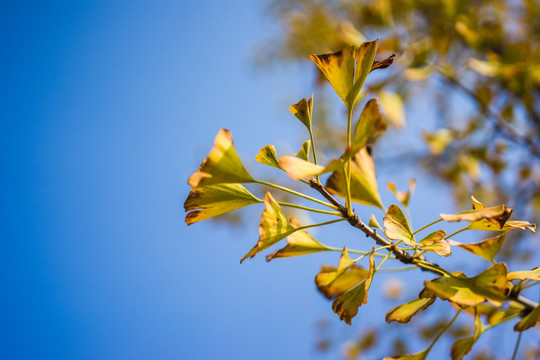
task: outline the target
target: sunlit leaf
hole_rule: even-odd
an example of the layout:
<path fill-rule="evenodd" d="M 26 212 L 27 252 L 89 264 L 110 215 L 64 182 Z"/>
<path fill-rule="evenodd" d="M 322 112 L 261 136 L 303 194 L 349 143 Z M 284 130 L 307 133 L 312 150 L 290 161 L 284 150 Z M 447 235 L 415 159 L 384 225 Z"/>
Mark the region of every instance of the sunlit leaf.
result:
<path fill-rule="evenodd" d="M 423 135 L 424 140 L 427 142 L 427 145 L 431 153 L 435 155 L 441 155 L 446 149 L 454 140 L 454 135 L 451 130 L 447 129 L 438 129 L 436 132 L 430 133 L 424 132 Z"/>
<path fill-rule="evenodd" d="M 274 199 L 271 194 L 267 192 L 264 199 L 265 209 L 262 214 L 259 229 L 259 239 L 255 246 L 241 259 L 241 263 L 247 258 L 253 258 L 258 253 L 277 243 L 297 230 L 297 229 L 288 222 L 278 203 Z"/>
<path fill-rule="evenodd" d="M 193 187 L 218 184 L 223 183 L 240 183 L 253 182 L 254 180 L 244 167 L 240 159 L 236 150 L 229 130 L 221 129 L 215 139 L 214 146 L 206 159 L 204 159 L 198 171 L 191 175 L 188 180 L 188 184 Z"/>
<path fill-rule="evenodd" d="M 377 228 L 381 230 L 383 230 L 379 223 L 378 222 L 374 215 L 371 216 L 371 217 L 368 225 L 373 228 Z"/>
<path fill-rule="evenodd" d="M 506 221 L 504 225 L 501 227 L 493 222 L 486 219 L 482 220 L 476 221 L 470 224 L 467 228 L 471 230 L 475 230 L 494 231 L 504 232 L 519 229 L 524 230 L 528 230 L 535 233 L 536 229 L 536 224 L 530 223 L 526 221 Z"/>
<path fill-rule="evenodd" d="M 356 261 L 350 258 L 346 249 L 344 248 L 337 268 L 330 266 L 322 266 L 321 271 L 315 276 L 315 282 L 320 292 L 329 299 L 336 297 L 355 286 L 365 279 L 369 275 L 369 271 L 359 266 L 354 265 Z"/>
<path fill-rule="evenodd" d="M 486 303 L 478 304 L 475 308 L 469 308 L 465 310 L 474 314 L 474 309 L 481 315 L 486 317 L 488 324 L 493 326 L 503 322 L 522 312 L 524 308 L 522 304 L 515 302 L 510 302 L 506 309 Z"/>
<path fill-rule="evenodd" d="M 357 123 L 352 141 L 352 147 L 359 149 L 365 146 L 369 143 L 373 143 L 380 134 L 385 131 L 387 126 L 381 115 L 376 99 L 371 99 L 366 104 L 361 114 Z"/>
<path fill-rule="evenodd" d="M 496 236 L 477 243 L 471 244 L 463 244 L 455 241 L 451 241 L 450 244 L 453 246 L 457 246 L 469 252 L 493 262 L 495 257 L 499 251 L 505 239 L 505 233 L 500 235 Z"/>
<path fill-rule="evenodd" d="M 449 256 L 451 253 L 451 248 L 449 242 L 443 239 L 446 235 L 446 232 L 443 230 L 438 230 L 433 232 L 428 235 L 417 244 L 423 250 L 431 251 L 436 253 L 442 256 Z"/>
<path fill-rule="evenodd" d="M 540 305 L 539 305 L 533 309 L 530 313 L 525 316 L 514 326 L 514 330 L 517 331 L 524 331 L 535 326 L 540 320 Z"/>
<path fill-rule="evenodd" d="M 451 352 L 452 360 L 460 360 L 471 351 L 472 347 L 485 330 L 486 329 L 483 325 L 479 314 L 476 311 L 475 316 L 475 330 L 473 336 L 461 339 L 457 341 L 453 344 L 451 348 Z"/>
<path fill-rule="evenodd" d="M 276 258 L 292 257 L 310 254 L 329 250 L 328 247 L 320 243 L 311 236 L 305 230 L 301 229 L 291 234 L 287 237 L 287 245 L 283 248 L 266 256 L 266 260 L 269 261 Z M 294 227 L 299 227 L 300 225 L 293 217 L 288 222 Z"/>
<path fill-rule="evenodd" d="M 311 127 L 312 118 L 313 102 L 313 94 L 309 100 L 304 99 L 300 100 L 297 104 L 291 105 L 289 109 L 293 115 L 297 117 L 310 131 Z"/>
<path fill-rule="evenodd" d="M 374 61 L 374 62 L 370 71 L 375 71 L 373 70 L 388 68 L 393 62 L 396 56 L 397 55 L 393 54 L 392 55 L 385 59 L 378 61 Z"/>
<path fill-rule="evenodd" d="M 423 360 L 427 359 L 430 349 L 428 348 L 419 353 L 403 355 L 383 358 L 383 360 Z"/>
<path fill-rule="evenodd" d="M 416 243 L 409 224 L 407 219 L 403 212 L 398 206 L 393 204 L 389 208 L 387 213 L 383 219 L 383 224 L 385 228 L 385 233 L 388 238 L 394 240 L 402 240 L 406 244 L 413 247 Z"/>
<path fill-rule="evenodd" d="M 529 271 L 520 271 L 512 272 L 508 273 L 507 278 L 508 280 L 512 280 L 517 279 L 524 280 L 528 279 L 536 281 L 540 281 L 540 267 L 537 267 Z"/>
<path fill-rule="evenodd" d="M 387 186 L 392 192 L 398 201 L 401 202 L 407 209 L 412 193 L 413 193 L 415 188 L 416 182 L 414 179 L 410 179 L 409 182 L 409 190 L 406 192 L 399 191 L 397 190 L 394 182 L 389 182 Z"/>
<path fill-rule="evenodd" d="M 306 161 L 309 161 L 309 156 L 310 140 L 306 141 L 302 144 L 302 147 L 298 153 L 294 155 L 296 157 Z"/>
<path fill-rule="evenodd" d="M 217 216 L 243 207 L 249 205 L 260 202 L 260 200 L 253 195 L 240 184 L 218 184 L 192 188 L 184 204 L 184 208 L 186 212 L 191 211 L 186 214 L 185 222 L 190 225 L 196 222 Z"/>
<path fill-rule="evenodd" d="M 382 111 L 385 116 L 385 119 L 391 123 L 394 127 L 398 128 L 402 128 L 405 124 L 405 108 L 401 96 L 396 93 L 388 91 L 382 91 L 378 92 L 378 96 L 381 103 Z"/>
<path fill-rule="evenodd" d="M 374 166 L 373 161 L 366 149 L 362 148 L 355 155 L 351 163 L 351 181 L 350 186 L 351 200 L 358 203 L 366 205 L 375 206 L 384 209 L 379 195 Z M 328 178 L 326 187 L 330 192 L 346 198 L 345 180 L 343 170 L 337 170 Z"/>
<path fill-rule="evenodd" d="M 374 63 L 376 54 L 378 47 L 378 40 L 371 41 L 362 43 L 358 49 L 356 56 L 356 60 L 354 82 L 354 86 L 353 93 L 350 97 L 351 105 L 355 102 L 358 95 L 363 85 L 366 78 L 371 71 Z"/>
<path fill-rule="evenodd" d="M 262 164 L 278 168 L 280 168 L 276 152 L 274 145 L 267 145 L 260 149 L 260 154 L 256 155 L 255 157 L 256 161 Z"/>
<path fill-rule="evenodd" d="M 489 218 L 490 219 L 499 218 L 505 213 L 506 209 L 504 205 L 499 205 L 492 207 L 484 208 L 465 211 L 457 214 L 440 214 L 440 217 L 444 220 L 450 222 L 468 221 L 472 222 L 480 220 Z"/>
<path fill-rule="evenodd" d="M 420 297 L 433 297 L 434 294 L 444 300 L 450 300 L 461 306 L 474 306 L 487 300 L 495 305 L 499 306 L 505 301 L 509 291 L 507 279 L 507 266 L 503 263 L 498 263 L 489 268 L 475 277 L 469 278 L 460 273 L 455 273 L 448 277 L 440 277 L 431 281 L 424 281 L 425 289 L 420 293 Z"/>
<path fill-rule="evenodd" d="M 351 320 L 357 315 L 359 306 L 367 303 L 368 290 L 369 290 L 375 270 L 375 264 L 373 254 L 373 249 L 369 259 L 370 268 L 369 269 L 369 273 L 365 280 L 351 289 L 338 296 L 334 301 L 332 305 L 333 311 L 344 321 L 349 325 L 351 325 Z"/>
<path fill-rule="evenodd" d="M 344 167 L 344 161 L 336 159 L 331 160 L 327 166 L 325 167 L 318 165 L 295 156 L 282 156 L 279 160 L 279 164 L 281 168 L 285 170 L 290 177 L 294 179 L 308 179 L 314 176 L 329 172 L 335 171 Z"/>
<path fill-rule="evenodd" d="M 427 309 L 437 298 L 420 298 L 393 308 L 387 313 L 385 318 L 388 323 L 395 321 L 402 323 L 408 323 L 410 320 L 418 311 Z"/>

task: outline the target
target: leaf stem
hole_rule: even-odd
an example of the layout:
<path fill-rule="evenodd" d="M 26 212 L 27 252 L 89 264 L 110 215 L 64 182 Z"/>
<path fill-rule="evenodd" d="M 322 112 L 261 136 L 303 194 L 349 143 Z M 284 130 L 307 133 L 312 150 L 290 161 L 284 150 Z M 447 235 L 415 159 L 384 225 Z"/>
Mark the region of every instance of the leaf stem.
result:
<path fill-rule="evenodd" d="M 520 343 L 523 331 L 522 333 L 520 330 L 518 337 L 513 354 L 512 359 L 513 360 L 515 360 L 517 355 L 518 350 Z"/>
<path fill-rule="evenodd" d="M 461 312 L 462 310 L 463 309 L 459 309 L 456 313 L 454 317 L 452 319 L 441 331 L 437 336 L 432 343 L 432 344 L 426 349 L 428 353 L 431 349 L 439 339 L 451 326 L 457 318 Z"/>
<path fill-rule="evenodd" d="M 382 261 L 381 259 L 381 261 L 378 265 L 375 270 L 376 273 L 382 265 L 387 261 L 392 253 L 390 252 L 388 252 L 388 253 Z"/>
<path fill-rule="evenodd" d="M 363 251 L 351 249 L 347 249 L 347 252 L 354 254 L 363 255 L 365 256 L 371 254 L 371 251 Z M 344 250 L 341 248 L 328 247 L 330 251 L 342 252 Z M 386 255 L 374 253 L 373 255 L 376 257 L 380 257 L 382 258 L 386 257 Z M 391 259 L 396 259 L 392 257 Z"/>
<path fill-rule="evenodd" d="M 342 214 L 339 212 L 335 212 L 323 210 L 307 207 L 301 205 L 290 203 L 282 202 L 278 202 L 279 205 L 282 206 L 288 207 L 295 208 L 308 211 L 325 214 L 339 216 L 337 217 L 342 217 Z M 261 200 L 261 202 L 265 202 L 263 201 Z"/>
<path fill-rule="evenodd" d="M 303 230 L 309 228 L 327 225 L 338 222 L 346 220 L 347 219 L 341 218 L 339 219 L 337 219 L 329 221 L 318 223 L 308 225 L 300 226 L 295 229 L 299 230 Z"/>
<path fill-rule="evenodd" d="M 303 198 L 320 204 L 331 208 L 335 210 L 339 210 L 340 209 L 336 206 L 326 202 L 309 196 L 279 185 L 264 181 L 260 180 L 255 180 L 255 182 L 264 185 L 272 187 L 292 194 Z"/>
<path fill-rule="evenodd" d="M 413 232 L 413 236 L 414 235 L 437 223 L 443 221 L 442 219 L 438 219 L 428 224 Z"/>
<path fill-rule="evenodd" d="M 417 265 L 413 265 L 415 266 L 402 267 L 386 269 L 380 269 L 379 272 L 396 272 L 412 270 L 417 269 L 418 267 Z"/>
<path fill-rule="evenodd" d="M 315 145 L 312 128 L 311 127 L 311 123 L 308 129 L 310 136 L 311 145 L 313 156 L 315 166 L 316 165 L 318 164 L 317 162 L 317 158 Z M 316 180 L 318 184 L 322 184 L 320 182 L 319 174 L 316 175 Z"/>
<path fill-rule="evenodd" d="M 468 227 L 464 227 L 466 228 L 463 228 L 445 237 L 444 239 L 447 240 L 452 237 L 466 230 L 468 230 Z"/>

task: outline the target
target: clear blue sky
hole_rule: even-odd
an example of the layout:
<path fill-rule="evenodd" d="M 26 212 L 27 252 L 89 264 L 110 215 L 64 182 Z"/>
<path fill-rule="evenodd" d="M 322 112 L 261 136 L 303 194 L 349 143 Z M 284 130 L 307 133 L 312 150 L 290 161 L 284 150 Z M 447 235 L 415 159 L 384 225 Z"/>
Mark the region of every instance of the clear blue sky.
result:
<path fill-rule="evenodd" d="M 311 94 L 311 70 L 299 67 L 277 68 L 268 73 L 255 70 L 251 55 L 276 28 L 264 16 L 262 3 L 246 0 L 229 2 L 196 1 L 11 2 L 0 11 L 1 73 L 1 226 L 2 254 L 0 264 L 2 289 L 0 359 L 304 359 L 316 356 L 312 347 L 317 339 L 316 321 L 335 318 L 329 303 L 317 294 L 312 280 L 324 258 L 320 257 L 265 263 L 262 255 L 240 266 L 239 260 L 257 240 L 257 225 L 234 229 L 205 222 L 187 228 L 182 205 L 189 190 L 186 181 L 208 151 L 219 128 L 229 128 L 246 163 L 252 165 L 259 148 L 271 142 L 279 146 L 303 138 L 302 127 L 289 115 L 287 106 Z M 370 322 L 369 307 L 353 329 L 335 321 L 335 332 L 349 339 Z M 335 233 L 335 228 L 321 234 L 346 237 L 349 232 Z M 371 306 L 391 307 L 383 300 Z"/>

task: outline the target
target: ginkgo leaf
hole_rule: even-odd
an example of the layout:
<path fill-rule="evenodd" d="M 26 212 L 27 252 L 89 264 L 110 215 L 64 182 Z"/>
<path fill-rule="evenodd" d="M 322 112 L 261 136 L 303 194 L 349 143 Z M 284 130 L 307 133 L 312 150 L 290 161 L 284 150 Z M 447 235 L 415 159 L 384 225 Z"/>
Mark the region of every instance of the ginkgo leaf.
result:
<path fill-rule="evenodd" d="M 449 242 L 443 239 L 446 235 L 446 232 L 443 230 L 438 230 L 433 232 L 428 235 L 417 244 L 423 250 L 431 251 L 436 253 L 442 256 L 449 256 L 452 252 Z"/>
<path fill-rule="evenodd" d="M 529 271 L 520 271 L 512 272 L 508 273 L 507 278 L 509 280 L 513 280 L 517 279 L 524 280 L 528 279 L 536 281 L 540 281 L 540 267 L 537 267 Z"/>
<path fill-rule="evenodd" d="M 416 244 L 413 234 L 407 219 L 403 212 L 398 206 L 393 204 L 389 208 L 387 213 L 383 219 L 383 224 L 385 228 L 385 233 L 388 238 L 392 240 L 402 240 L 406 245 L 413 246 Z"/>
<path fill-rule="evenodd" d="M 360 116 L 356 126 L 351 147 L 359 149 L 365 146 L 369 143 L 373 143 L 381 133 L 386 130 L 387 126 L 380 112 L 376 99 L 371 99 L 366 104 Z"/>
<path fill-rule="evenodd" d="M 475 330 L 473 336 L 461 339 L 457 341 L 452 345 L 451 350 L 451 354 L 452 360 L 461 360 L 465 355 L 469 354 L 474 344 L 486 329 L 482 323 L 480 316 L 477 311 L 475 314 Z"/>
<path fill-rule="evenodd" d="M 374 70 L 387 68 L 392 65 L 393 62 L 396 56 L 397 55 L 393 54 L 392 55 L 385 59 L 378 61 L 374 61 L 374 62 L 370 71 L 374 71 Z"/>
<path fill-rule="evenodd" d="M 310 140 L 306 141 L 302 144 L 302 147 L 297 154 L 293 155 L 296 157 L 306 161 L 309 161 L 309 156 Z"/>
<path fill-rule="evenodd" d="M 235 147 L 229 130 L 221 129 L 215 139 L 214 146 L 206 159 L 204 159 L 198 171 L 191 175 L 188 180 L 188 184 L 193 187 L 218 184 L 223 183 L 240 183 L 253 182 L 254 180 L 244 167 L 239 157 Z"/>
<path fill-rule="evenodd" d="M 377 228 L 381 230 L 383 230 L 382 228 L 373 214 L 372 215 L 370 218 L 369 224 L 368 225 L 373 228 Z"/>
<path fill-rule="evenodd" d="M 370 263 L 369 273 L 365 280 L 364 280 L 353 288 L 340 295 L 333 301 L 332 306 L 333 311 L 344 321 L 349 325 L 351 325 L 351 320 L 357 315 L 359 306 L 367 303 L 368 290 L 369 290 L 375 270 L 375 264 L 373 255 L 374 247 L 369 258 L 369 265 Z"/>
<path fill-rule="evenodd" d="M 361 281 L 366 278 L 368 271 L 360 267 L 353 266 L 357 261 L 350 258 L 345 247 L 344 246 L 337 268 L 329 266 L 323 266 L 319 274 L 316 275 L 315 282 L 320 292 L 329 299 L 342 293 L 358 284 Z"/>
<path fill-rule="evenodd" d="M 290 177 L 294 179 L 308 179 L 314 176 L 329 172 L 335 171 L 344 167 L 344 162 L 341 160 L 334 159 L 330 161 L 328 165 L 325 167 L 319 165 L 315 165 L 314 163 L 301 159 L 295 156 L 282 156 L 279 160 L 279 164 L 281 168 L 285 170 Z"/>
<path fill-rule="evenodd" d="M 471 309 L 476 309 L 480 315 L 485 316 L 489 325 L 494 326 L 512 318 L 523 311 L 525 305 L 515 302 L 509 302 L 508 308 L 504 309 L 504 308 L 485 303 L 479 304 L 474 308 L 468 308 Z"/>
<path fill-rule="evenodd" d="M 447 277 L 440 277 L 434 280 L 424 282 L 425 288 L 420 294 L 421 298 L 437 296 L 444 300 L 449 300 L 461 306 L 467 307 L 479 304 L 487 300 L 497 306 L 501 305 L 506 299 L 509 291 L 507 279 L 507 266 L 503 263 L 498 263 L 489 268 L 475 277 L 468 278 L 460 273 L 455 273 Z"/>
<path fill-rule="evenodd" d="M 413 354 L 409 354 L 397 356 L 387 357 L 383 358 L 383 360 L 423 360 L 427 359 L 428 354 L 431 349 L 427 348 L 421 352 Z"/>
<path fill-rule="evenodd" d="M 185 222 L 190 225 L 196 222 L 217 216 L 252 204 L 262 202 L 258 198 L 253 195 L 240 184 L 218 184 L 192 188 L 184 204 L 184 208 L 186 212 L 191 211 L 186 214 Z"/>
<path fill-rule="evenodd" d="M 259 239 L 255 246 L 241 259 L 241 263 L 247 258 L 253 258 L 258 253 L 277 243 L 297 230 L 297 229 L 290 224 L 278 204 L 269 192 L 267 192 L 264 199 L 265 209 L 262 214 L 261 218 L 261 222 L 259 226 Z"/>
<path fill-rule="evenodd" d="M 330 248 L 320 243 L 311 236 L 305 230 L 301 229 L 291 234 L 287 237 L 287 245 L 283 248 L 266 256 L 266 260 L 269 261 L 276 258 L 292 257 L 310 254 L 318 252 L 330 250 Z M 294 227 L 299 227 L 300 225 L 295 218 L 290 218 L 289 223 Z"/>
<path fill-rule="evenodd" d="M 405 108 L 401 96 L 393 92 L 383 90 L 378 92 L 378 97 L 380 101 L 383 114 L 385 115 L 385 119 L 389 122 L 395 127 L 399 129 L 405 125 Z"/>
<path fill-rule="evenodd" d="M 259 154 L 255 156 L 256 161 L 264 165 L 272 166 L 273 167 L 280 168 L 276 152 L 274 145 L 267 145 L 260 149 L 260 154 Z"/>
<path fill-rule="evenodd" d="M 388 323 L 395 321 L 402 323 L 408 323 L 413 316 L 421 310 L 427 309 L 437 298 L 420 298 L 393 308 L 387 313 L 385 318 Z"/>
<path fill-rule="evenodd" d="M 338 52 L 330 54 L 316 55 L 311 55 L 310 58 L 318 67 L 323 73 L 340 98 L 341 98 L 349 110 L 351 109 L 354 104 L 362 86 L 373 65 L 378 45 L 378 40 L 362 43 L 358 50 L 353 46 L 349 46 Z"/>
<path fill-rule="evenodd" d="M 407 209 L 412 193 L 413 193 L 415 188 L 416 182 L 414 179 L 410 179 L 409 182 L 409 189 L 407 192 L 399 191 L 397 190 L 394 182 L 389 182 L 387 186 L 392 192 L 398 201 L 401 202 Z"/>
<path fill-rule="evenodd" d="M 351 162 L 351 177 L 350 190 L 351 200 L 358 203 L 366 205 L 375 206 L 384 209 L 378 190 L 373 161 L 366 148 L 361 148 L 354 156 Z M 344 171 L 341 169 L 336 171 L 328 178 L 326 186 L 327 190 L 346 199 L 346 193 Z"/>
<path fill-rule="evenodd" d="M 289 109 L 293 115 L 297 117 L 310 131 L 311 127 L 312 120 L 313 100 L 313 94 L 309 100 L 304 99 L 300 100 L 297 104 L 291 105 Z"/>
<path fill-rule="evenodd" d="M 496 236 L 477 243 L 471 244 L 463 244 L 455 241 L 451 241 L 450 245 L 459 247 L 465 250 L 490 261 L 493 262 L 495 257 L 499 251 L 505 239 L 505 233 L 500 235 Z"/>
<path fill-rule="evenodd" d="M 490 207 L 479 209 L 475 209 L 466 211 L 456 214 L 440 214 L 440 217 L 444 220 L 450 222 L 454 222 L 465 221 L 474 222 L 483 219 L 493 219 L 499 217 L 505 213 L 506 209 L 504 205 L 497 205 L 499 206 Z"/>
<path fill-rule="evenodd" d="M 519 229 L 524 230 L 528 230 L 535 233 L 536 229 L 536 224 L 530 223 L 526 221 L 506 221 L 502 227 L 501 227 L 493 222 L 485 219 L 473 222 L 466 229 L 474 230 L 495 231 L 504 232 Z"/>
<path fill-rule="evenodd" d="M 524 331 L 535 326 L 540 320 L 540 305 L 536 307 L 519 321 L 515 326 L 514 329 L 516 331 Z"/>

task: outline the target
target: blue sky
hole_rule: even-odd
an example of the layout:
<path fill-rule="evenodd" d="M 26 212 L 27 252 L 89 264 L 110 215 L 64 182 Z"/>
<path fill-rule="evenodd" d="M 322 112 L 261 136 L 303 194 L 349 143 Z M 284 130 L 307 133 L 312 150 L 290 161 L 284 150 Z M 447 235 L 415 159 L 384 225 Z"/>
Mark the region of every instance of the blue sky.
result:
<path fill-rule="evenodd" d="M 0 17 L 2 112 L 1 128 L 2 190 L 2 295 L 0 357 L 8 359 L 233 359 L 318 358 L 313 349 L 318 333 L 315 325 L 319 320 L 335 319 L 329 303 L 317 294 L 312 280 L 322 262 L 337 262 L 337 256 L 264 262 L 262 255 L 241 265 L 239 260 L 257 240 L 257 222 L 239 229 L 208 222 L 186 227 L 182 204 L 189 191 L 186 180 L 206 155 L 220 127 L 230 128 L 240 154 L 252 166 L 259 148 L 270 143 L 295 151 L 305 136 L 300 125 L 288 112 L 289 105 L 312 93 L 311 69 L 298 66 L 276 67 L 267 72 L 254 69 L 253 52 L 277 29 L 264 15 L 262 3 L 245 0 L 231 2 L 201 1 L 18 2 L 4 5 Z M 335 321 L 335 331 L 345 339 L 356 336 L 372 319 L 366 314 L 391 306 L 383 300 L 370 305 L 352 328 Z M 339 242 L 353 232 L 336 232 L 337 227 L 318 232 Z M 437 191 L 436 199 L 446 195 L 435 185 L 425 184 L 426 192 Z M 451 204 L 440 202 L 438 210 L 448 210 Z M 248 215 L 257 220 L 261 207 Z M 406 174 L 401 174 L 401 184 L 405 184 Z"/>

